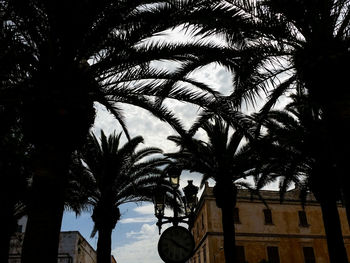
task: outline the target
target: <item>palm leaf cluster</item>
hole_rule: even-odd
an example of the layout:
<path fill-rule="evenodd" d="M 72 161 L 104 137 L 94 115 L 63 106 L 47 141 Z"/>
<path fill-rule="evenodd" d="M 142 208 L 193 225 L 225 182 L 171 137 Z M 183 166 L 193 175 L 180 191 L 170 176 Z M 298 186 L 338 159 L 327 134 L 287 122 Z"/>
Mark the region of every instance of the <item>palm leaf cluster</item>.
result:
<path fill-rule="evenodd" d="M 234 262 L 235 258 L 235 252 L 231 249 L 235 244 L 235 233 L 233 215 L 233 209 L 236 205 L 237 191 L 237 187 L 250 187 L 247 183 L 241 180 L 249 176 L 254 162 L 252 158 L 252 150 L 250 145 L 245 145 L 245 135 L 238 129 L 234 129 L 218 116 L 213 118 L 204 118 L 205 121 L 199 119 L 199 123 L 195 123 L 190 130 L 194 132 L 194 127 L 203 129 L 206 135 L 208 140 L 197 139 L 189 134 L 186 136 L 171 136 L 167 138 L 175 143 L 181 148 L 178 152 L 166 154 L 169 158 L 173 159 L 177 166 L 185 170 L 192 172 L 199 172 L 202 176 L 202 185 L 210 179 L 215 180 L 214 193 L 217 206 L 222 210 L 222 222 L 224 234 L 224 249 L 225 257 L 227 262 Z"/>
<path fill-rule="evenodd" d="M 169 184 L 163 179 L 163 167 L 170 162 L 161 156 L 161 149 L 150 147 L 139 149 L 136 148 L 143 142 L 142 136 L 134 137 L 121 146 L 121 137 L 122 133 L 106 136 L 102 130 L 100 140 L 93 133 L 89 136 L 83 150 L 78 155 L 81 162 L 77 164 L 78 168 L 74 171 L 85 172 L 82 176 L 84 181 L 90 182 L 85 202 L 85 206 L 93 208 L 92 218 L 94 223 L 94 229 L 91 235 L 94 236 L 98 230 L 99 236 L 97 247 L 97 258 L 98 262 L 104 262 L 110 258 L 111 248 L 111 234 L 121 216 L 119 206 L 126 203 L 131 202 L 152 201 L 155 187 L 162 185 L 165 190 L 171 188 Z"/>

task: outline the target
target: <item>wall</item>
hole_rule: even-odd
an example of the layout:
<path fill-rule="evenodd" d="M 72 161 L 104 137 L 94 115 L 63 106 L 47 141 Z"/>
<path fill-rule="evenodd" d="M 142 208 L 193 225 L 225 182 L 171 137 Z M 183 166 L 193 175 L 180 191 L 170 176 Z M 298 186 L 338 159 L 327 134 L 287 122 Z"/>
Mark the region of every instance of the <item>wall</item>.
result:
<path fill-rule="evenodd" d="M 317 263 L 329 263 L 326 239 L 323 224 L 322 216 L 320 207 L 312 195 L 308 196 L 305 208 L 308 226 L 301 226 L 299 223 L 299 216 L 298 212 L 303 210 L 298 197 L 299 196 L 298 189 L 287 192 L 284 203 L 280 204 L 279 195 L 277 191 L 263 191 L 262 194 L 268 205 L 272 213 L 272 220 L 273 224 L 269 225 L 265 223 L 263 210 L 267 208 L 260 200 L 256 198 L 252 200 L 250 194 L 245 190 L 240 190 L 237 205 L 239 212 L 240 224 L 235 224 L 236 234 L 236 245 L 240 246 L 244 246 L 245 258 L 250 263 L 258 263 L 263 259 L 267 259 L 267 246 L 277 246 L 281 263 L 287 263 L 304 262 L 303 247 L 313 247 Z M 205 258 L 206 263 L 215 263 L 224 262 L 222 229 L 221 218 L 221 211 L 216 205 L 212 192 L 212 188 L 207 185 L 199 202 L 199 207 L 192 232 L 194 236 L 196 244 L 196 251 L 190 262 L 203 263 Z M 345 209 L 339 206 L 339 211 L 345 244 L 349 255 L 350 255 L 350 230 L 346 218 Z"/>

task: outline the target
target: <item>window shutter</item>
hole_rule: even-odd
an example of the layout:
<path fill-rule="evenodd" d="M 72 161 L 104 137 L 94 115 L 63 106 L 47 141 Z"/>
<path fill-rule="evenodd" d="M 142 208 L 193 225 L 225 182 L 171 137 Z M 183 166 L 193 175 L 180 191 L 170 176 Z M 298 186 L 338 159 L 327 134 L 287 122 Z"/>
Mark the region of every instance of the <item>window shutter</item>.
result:
<path fill-rule="evenodd" d="M 312 247 L 303 247 L 303 250 L 305 263 L 316 263 L 315 258 L 315 256 L 314 251 Z"/>
<path fill-rule="evenodd" d="M 267 249 L 268 259 L 269 263 L 280 263 L 280 261 L 278 247 L 274 246 L 268 246 Z"/>
<path fill-rule="evenodd" d="M 270 209 L 265 209 L 263 210 L 264 214 L 265 224 L 273 224 L 272 219 L 272 213 Z"/>

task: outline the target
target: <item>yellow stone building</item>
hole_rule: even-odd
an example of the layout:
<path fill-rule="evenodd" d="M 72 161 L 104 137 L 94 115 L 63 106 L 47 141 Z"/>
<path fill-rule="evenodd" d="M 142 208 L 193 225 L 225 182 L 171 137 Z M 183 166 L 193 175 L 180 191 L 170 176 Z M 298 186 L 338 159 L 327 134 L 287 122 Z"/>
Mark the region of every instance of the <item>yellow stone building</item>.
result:
<path fill-rule="evenodd" d="M 237 205 L 235 213 L 236 247 L 240 263 L 246 262 L 251 263 L 258 263 L 265 259 L 272 263 L 329 263 L 326 239 L 320 206 L 312 196 L 308 196 L 304 209 L 302 208 L 297 189 L 286 192 L 285 200 L 281 205 L 278 191 L 262 191 L 261 194 L 268 205 L 268 209 L 258 198 L 252 199 L 248 190 L 240 189 L 238 194 Z M 194 256 L 188 261 L 191 263 L 224 263 L 222 224 L 221 225 L 221 211 L 216 205 L 212 190 L 207 184 L 199 201 L 193 228 L 191 229 L 196 244 Z M 339 207 L 344 241 L 349 256 L 350 254 L 350 232 L 344 208 Z"/>

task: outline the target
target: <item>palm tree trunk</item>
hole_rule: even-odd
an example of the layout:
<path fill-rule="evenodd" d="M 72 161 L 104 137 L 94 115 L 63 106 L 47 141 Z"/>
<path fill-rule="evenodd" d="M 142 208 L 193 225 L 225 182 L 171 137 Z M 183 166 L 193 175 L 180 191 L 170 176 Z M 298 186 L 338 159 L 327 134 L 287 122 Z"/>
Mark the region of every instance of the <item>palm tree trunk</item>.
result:
<path fill-rule="evenodd" d="M 98 234 L 97 253 L 97 263 L 110 263 L 111 261 L 111 242 L 112 228 L 106 227 L 102 227 L 98 230 Z"/>
<path fill-rule="evenodd" d="M 234 213 L 234 209 L 236 204 L 236 200 L 237 192 L 235 187 L 231 181 L 226 181 L 224 182 L 217 182 L 214 188 L 214 194 L 216 199 L 216 203 L 219 208 L 221 208 L 222 214 L 222 220 L 224 243 L 224 254 L 226 263 L 232 263 L 237 262 L 236 256 L 235 241 L 235 236 Z"/>
<path fill-rule="evenodd" d="M 336 179 L 333 180 L 329 178 L 329 175 L 335 172 L 334 166 L 329 161 L 330 157 L 325 153 L 323 153 L 316 163 L 311 174 L 311 189 L 316 199 L 320 204 L 322 212 L 322 216 L 327 240 L 328 252 L 330 260 L 330 263 L 348 263 L 347 253 L 345 248 L 338 209 L 337 202 L 339 199 L 339 186 Z M 318 151 L 322 153 L 322 150 Z"/>
<path fill-rule="evenodd" d="M 9 253 L 10 247 L 11 236 L 15 233 L 17 223 L 15 218 L 14 217 L 14 209 L 5 204 L 5 208 L 4 206 L 3 209 L 2 224 L 4 225 L 3 232 L 0 236 L 0 262 L 8 262 Z M 3 198 L 5 199 L 1 199 L 6 201 L 6 197 Z"/>
<path fill-rule="evenodd" d="M 323 101 L 325 106 L 323 109 L 329 138 L 331 145 L 332 161 L 336 164 L 337 170 L 337 176 L 335 179 L 339 183 L 338 191 L 343 193 L 343 199 L 346 209 L 347 219 L 350 228 L 350 179 L 349 174 L 350 152 L 350 91 L 340 93 L 334 92 L 336 95 Z M 347 88 L 343 86 L 343 91 L 347 90 Z M 339 84 L 341 88 L 344 84 Z"/>
<path fill-rule="evenodd" d="M 222 214 L 223 235 L 224 239 L 224 251 L 225 261 L 226 263 L 230 263 L 237 262 L 236 259 L 235 238 L 235 227 L 233 219 L 233 213 L 234 207 L 232 207 L 232 202 L 227 202 L 227 205 L 225 205 L 221 208 Z"/>
<path fill-rule="evenodd" d="M 64 199 L 67 176 L 68 162 L 67 158 L 62 158 L 58 152 L 52 151 L 43 151 L 38 158 L 38 164 L 34 175 L 32 188 L 29 202 L 28 219 L 23 243 L 22 258 L 22 263 L 57 263 L 57 259 L 59 240 L 61 225 L 64 209 Z"/>
<path fill-rule="evenodd" d="M 328 249 L 330 261 L 330 263 L 348 263 L 347 253 L 344 244 L 341 227 L 339 215 L 337 206 L 337 202 L 331 198 L 330 199 L 322 198 L 320 202 L 324 224 L 327 240 Z"/>

